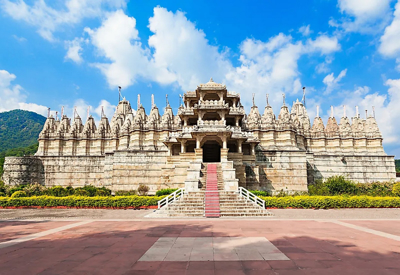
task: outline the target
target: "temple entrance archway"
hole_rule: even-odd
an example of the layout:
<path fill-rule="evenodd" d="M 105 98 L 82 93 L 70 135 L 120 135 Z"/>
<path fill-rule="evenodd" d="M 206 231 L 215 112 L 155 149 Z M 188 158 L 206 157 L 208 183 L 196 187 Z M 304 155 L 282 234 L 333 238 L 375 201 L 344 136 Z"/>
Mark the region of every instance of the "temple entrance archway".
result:
<path fill-rule="evenodd" d="M 209 140 L 205 142 L 202 147 L 203 151 L 203 162 L 220 162 L 221 160 L 221 146 L 217 141 L 213 140 Z"/>

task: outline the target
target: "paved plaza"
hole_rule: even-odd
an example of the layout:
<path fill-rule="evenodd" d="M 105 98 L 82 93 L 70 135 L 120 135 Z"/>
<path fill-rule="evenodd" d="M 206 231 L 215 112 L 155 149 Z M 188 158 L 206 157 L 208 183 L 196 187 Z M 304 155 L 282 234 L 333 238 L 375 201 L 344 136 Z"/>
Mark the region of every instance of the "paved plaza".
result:
<path fill-rule="evenodd" d="M 0 210 L 0 274 L 176 274 L 337 274 L 400 274 L 400 209 L 310 210 L 271 210 L 276 215 L 270 218 L 246 219 L 151 219 L 143 217 L 151 211 L 118 210 L 37 210 Z M 14 219 L 9 219 L 12 214 Z"/>

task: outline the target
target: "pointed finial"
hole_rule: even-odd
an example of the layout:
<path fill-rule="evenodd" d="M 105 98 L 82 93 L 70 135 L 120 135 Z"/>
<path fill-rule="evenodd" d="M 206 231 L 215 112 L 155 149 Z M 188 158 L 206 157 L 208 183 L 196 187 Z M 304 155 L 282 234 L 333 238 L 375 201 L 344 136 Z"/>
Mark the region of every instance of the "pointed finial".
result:
<path fill-rule="evenodd" d="M 152 94 L 151 97 L 151 106 L 153 109 L 155 105 L 154 102 L 154 94 Z"/>
<path fill-rule="evenodd" d="M 356 117 L 358 118 L 359 117 L 359 113 L 358 106 L 356 106 Z"/>
<path fill-rule="evenodd" d="M 168 99 L 168 94 L 166 94 L 166 106 L 169 107 L 170 107 L 170 105 Z"/>
<path fill-rule="evenodd" d="M 211 77 L 209 82 L 214 82 L 212 77 Z"/>
<path fill-rule="evenodd" d="M 319 117 L 319 108 L 320 108 L 318 104 L 317 107 L 317 116 L 315 117 Z"/>
<path fill-rule="evenodd" d="M 368 117 L 368 110 L 366 108 L 365 112 L 366 114 L 365 118 L 367 119 Z"/>
<path fill-rule="evenodd" d="M 346 117 L 346 105 L 343 105 L 343 117 Z"/>
<path fill-rule="evenodd" d="M 88 106 L 87 111 L 87 119 L 89 119 L 90 111 L 90 106 Z"/>
<path fill-rule="evenodd" d="M 303 87 L 303 104 L 305 108 L 306 106 L 305 93 L 306 87 Z"/>
<path fill-rule="evenodd" d="M 101 118 L 104 118 L 105 116 L 104 110 L 104 106 L 101 106 Z"/>
<path fill-rule="evenodd" d="M 63 118 L 64 114 L 64 106 L 62 106 L 61 111 L 61 118 Z"/>
<path fill-rule="evenodd" d="M 183 95 L 179 94 L 179 106 L 182 106 L 182 96 Z"/>
<path fill-rule="evenodd" d="M 283 98 L 283 106 L 287 106 L 285 104 L 285 93 L 282 94 Z"/>
<path fill-rule="evenodd" d="M 267 106 L 269 106 L 269 94 L 267 94 L 266 97 Z"/>
<path fill-rule="evenodd" d="M 56 111 L 56 122 L 58 119 L 58 111 Z"/>
<path fill-rule="evenodd" d="M 119 94 L 119 103 L 121 100 L 121 86 L 118 86 Z"/>
<path fill-rule="evenodd" d="M 375 108 L 376 107 L 372 106 L 373 114 L 374 119 L 375 117 Z"/>
<path fill-rule="evenodd" d="M 77 108 L 78 107 L 74 106 L 74 121 L 76 117 L 77 118 L 79 115 L 77 113 Z"/>
<path fill-rule="evenodd" d="M 255 106 L 255 92 L 254 94 L 253 92 L 252 97 L 253 106 Z"/>
<path fill-rule="evenodd" d="M 138 94 L 137 101 L 137 109 L 139 109 L 141 105 L 140 100 L 140 94 Z"/>
<path fill-rule="evenodd" d="M 333 106 L 331 104 L 331 117 L 332 119 L 334 115 L 333 114 Z"/>
<path fill-rule="evenodd" d="M 50 116 L 50 108 L 48 108 L 48 113 L 47 118 L 51 117 Z"/>

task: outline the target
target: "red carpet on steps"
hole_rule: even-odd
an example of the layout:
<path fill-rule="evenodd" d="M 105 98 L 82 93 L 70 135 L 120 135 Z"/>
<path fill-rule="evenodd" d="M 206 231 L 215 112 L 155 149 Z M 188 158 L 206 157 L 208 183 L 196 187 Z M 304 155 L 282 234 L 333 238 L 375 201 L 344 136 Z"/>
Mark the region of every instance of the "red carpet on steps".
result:
<path fill-rule="evenodd" d="M 210 217 L 216 218 L 220 217 L 220 212 L 219 195 L 218 188 L 217 169 L 217 165 L 215 164 L 207 164 L 207 176 L 206 183 L 205 206 L 205 217 L 207 217 L 212 218 Z"/>

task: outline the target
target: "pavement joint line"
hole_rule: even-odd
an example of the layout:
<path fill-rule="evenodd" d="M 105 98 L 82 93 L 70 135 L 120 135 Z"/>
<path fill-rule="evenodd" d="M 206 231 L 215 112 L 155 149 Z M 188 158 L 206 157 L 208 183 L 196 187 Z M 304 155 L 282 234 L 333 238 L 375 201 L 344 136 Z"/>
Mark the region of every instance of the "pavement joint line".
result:
<path fill-rule="evenodd" d="M 382 237 L 388 238 L 393 240 L 400 241 L 400 236 L 395 235 L 372 229 L 356 225 L 351 224 L 336 220 L 329 220 L 329 222 L 344 226 L 350 228 L 357 230 L 375 235 Z"/>
<path fill-rule="evenodd" d="M 95 220 L 87 220 L 89 221 L 84 221 L 67 225 L 56 228 L 55 228 L 37 233 L 32 234 L 19 238 L 0 243 L 0 249 L 15 245 L 24 242 L 49 235 L 55 233 L 59 232 L 76 227 L 90 223 L 94 221 Z"/>

